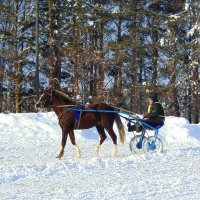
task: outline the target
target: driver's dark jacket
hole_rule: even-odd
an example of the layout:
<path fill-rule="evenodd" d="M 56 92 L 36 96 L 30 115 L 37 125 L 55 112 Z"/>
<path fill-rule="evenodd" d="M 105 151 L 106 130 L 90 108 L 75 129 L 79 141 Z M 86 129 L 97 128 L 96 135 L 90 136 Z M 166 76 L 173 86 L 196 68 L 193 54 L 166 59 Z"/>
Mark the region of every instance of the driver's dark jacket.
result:
<path fill-rule="evenodd" d="M 164 115 L 164 110 L 162 106 L 159 102 L 154 102 L 150 107 L 149 105 L 148 111 L 147 113 L 143 115 L 143 119 L 140 120 L 153 127 L 157 127 L 159 125 L 163 126 L 165 118 Z M 127 125 L 128 127 L 128 131 L 132 131 L 141 132 L 143 128 L 141 124 L 139 123 L 134 124 L 136 125 L 131 125 L 130 121 Z"/>
<path fill-rule="evenodd" d="M 153 122 L 153 121 L 156 122 L 164 122 L 165 119 L 164 114 L 165 116 L 164 110 L 162 106 L 159 102 L 154 102 L 150 107 L 148 110 L 148 112 L 144 115 L 145 117 L 146 118 Z"/>

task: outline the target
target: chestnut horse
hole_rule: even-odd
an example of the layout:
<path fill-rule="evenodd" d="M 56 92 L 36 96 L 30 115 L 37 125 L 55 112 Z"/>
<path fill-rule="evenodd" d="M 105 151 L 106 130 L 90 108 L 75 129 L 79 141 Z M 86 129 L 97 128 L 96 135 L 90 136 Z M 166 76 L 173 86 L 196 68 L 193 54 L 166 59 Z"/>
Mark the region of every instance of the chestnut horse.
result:
<path fill-rule="evenodd" d="M 102 103 L 96 103 L 94 104 L 88 104 L 86 109 L 94 110 L 94 112 L 82 112 L 78 129 L 87 129 L 92 127 L 96 127 L 100 137 L 100 139 L 95 148 L 95 154 L 98 154 L 100 147 L 106 138 L 107 137 L 105 131 L 106 130 L 110 136 L 113 142 L 112 155 L 115 158 L 117 154 L 117 137 L 113 129 L 113 125 L 115 120 L 119 133 L 121 142 L 124 143 L 125 138 L 125 134 L 124 127 L 118 114 L 119 113 L 105 112 L 98 112 L 98 110 L 104 110 L 111 111 L 115 109 L 108 104 Z M 51 107 L 57 115 L 62 132 L 61 150 L 57 158 L 63 157 L 68 134 L 70 138 L 71 142 L 75 148 L 76 153 L 77 157 L 80 157 L 81 153 L 79 148 L 76 143 L 75 139 L 74 132 L 76 125 L 76 120 L 75 111 L 71 110 L 66 110 L 66 107 L 62 107 L 61 105 L 75 105 L 77 103 L 73 101 L 69 96 L 64 93 L 60 91 L 49 88 L 42 94 L 40 98 L 36 104 L 36 108 L 47 107 L 45 108 Z"/>

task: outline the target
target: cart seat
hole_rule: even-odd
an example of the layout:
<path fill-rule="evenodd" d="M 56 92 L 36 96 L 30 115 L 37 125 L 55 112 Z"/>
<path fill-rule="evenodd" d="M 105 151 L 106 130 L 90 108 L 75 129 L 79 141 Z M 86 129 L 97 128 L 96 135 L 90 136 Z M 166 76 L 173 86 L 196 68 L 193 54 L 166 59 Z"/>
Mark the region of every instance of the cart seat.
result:
<path fill-rule="evenodd" d="M 162 121 L 161 123 L 160 123 L 155 126 L 153 126 L 157 129 L 161 128 L 164 124 Z"/>

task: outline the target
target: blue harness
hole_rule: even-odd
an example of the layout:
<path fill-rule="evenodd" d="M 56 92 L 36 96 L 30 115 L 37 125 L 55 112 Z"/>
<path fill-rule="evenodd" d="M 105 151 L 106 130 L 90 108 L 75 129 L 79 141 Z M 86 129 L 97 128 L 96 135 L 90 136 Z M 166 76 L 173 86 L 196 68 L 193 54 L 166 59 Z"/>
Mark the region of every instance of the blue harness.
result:
<path fill-rule="evenodd" d="M 80 119 L 81 115 L 80 116 L 81 111 L 84 107 L 81 103 L 77 103 L 75 107 L 77 109 L 79 109 L 75 111 L 75 119 L 78 120 Z M 79 112 L 79 110 L 80 110 L 80 111 Z"/>

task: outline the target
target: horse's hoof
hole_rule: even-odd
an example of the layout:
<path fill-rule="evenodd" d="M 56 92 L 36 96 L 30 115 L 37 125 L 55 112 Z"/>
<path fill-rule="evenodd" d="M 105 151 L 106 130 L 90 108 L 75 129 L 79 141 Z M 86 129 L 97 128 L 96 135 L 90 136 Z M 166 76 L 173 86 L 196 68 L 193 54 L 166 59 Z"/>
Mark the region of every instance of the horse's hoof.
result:
<path fill-rule="evenodd" d="M 81 157 L 81 152 L 78 146 L 76 145 L 74 145 L 75 150 L 76 154 L 76 157 L 79 158 Z"/>
<path fill-rule="evenodd" d="M 60 155 L 56 156 L 56 158 L 61 159 L 62 155 L 58 154 Z"/>

